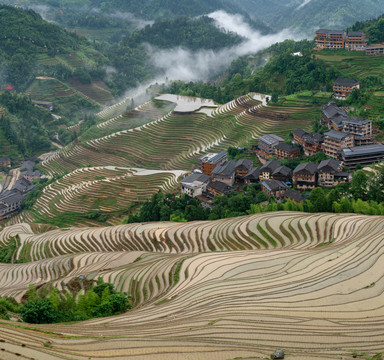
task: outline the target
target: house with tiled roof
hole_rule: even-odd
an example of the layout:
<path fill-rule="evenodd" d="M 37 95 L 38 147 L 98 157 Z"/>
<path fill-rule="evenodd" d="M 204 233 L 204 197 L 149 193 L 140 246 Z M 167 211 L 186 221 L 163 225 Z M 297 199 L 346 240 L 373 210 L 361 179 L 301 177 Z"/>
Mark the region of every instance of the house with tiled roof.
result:
<path fill-rule="evenodd" d="M 261 189 L 267 196 L 268 197 L 272 196 L 276 198 L 277 199 L 282 199 L 284 195 L 288 188 L 288 187 L 284 182 L 277 180 L 263 180 L 261 183 Z"/>
<path fill-rule="evenodd" d="M 280 143 L 274 147 L 274 155 L 275 157 L 280 159 L 295 158 L 299 156 L 300 154 L 300 148 L 297 147 L 286 143 Z"/>
<path fill-rule="evenodd" d="M 300 164 L 294 169 L 293 174 L 293 182 L 298 189 L 314 189 L 317 185 L 318 173 L 317 169 L 318 167 L 316 164 L 309 162 Z"/>

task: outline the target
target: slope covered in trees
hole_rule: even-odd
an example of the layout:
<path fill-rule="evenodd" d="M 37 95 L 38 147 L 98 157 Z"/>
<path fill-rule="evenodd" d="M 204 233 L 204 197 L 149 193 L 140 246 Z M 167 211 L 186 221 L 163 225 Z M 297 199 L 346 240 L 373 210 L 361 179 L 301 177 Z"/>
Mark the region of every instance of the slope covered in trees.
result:
<path fill-rule="evenodd" d="M 267 24 L 275 27 L 279 29 L 292 28 L 302 31 L 309 35 L 317 28 L 327 27 L 338 28 L 344 28 L 351 25 L 357 20 L 365 20 L 376 16 L 384 11 L 384 3 L 380 0 L 366 0 L 362 2 L 358 0 L 342 0 L 338 1 L 320 0 L 313 0 L 309 1 L 299 0 L 291 0 L 287 1 L 281 0 L 272 0 L 268 1 L 258 0 L 228 0 L 228 2 L 235 6 L 239 6 L 242 10 L 249 12 L 252 18 L 263 20 Z"/>

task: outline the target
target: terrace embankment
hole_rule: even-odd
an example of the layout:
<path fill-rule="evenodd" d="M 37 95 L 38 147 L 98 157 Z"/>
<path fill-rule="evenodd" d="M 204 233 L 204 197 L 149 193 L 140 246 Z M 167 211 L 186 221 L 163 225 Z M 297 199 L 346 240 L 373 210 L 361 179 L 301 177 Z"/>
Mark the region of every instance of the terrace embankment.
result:
<path fill-rule="evenodd" d="M 223 359 L 246 358 L 266 359 L 276 348 L 284 348 L 287 359 L 365 359 L 382 351 L 382 334 L 384 330 L 384 281 L 382 269 L 384 264 L 383 218 L 341 214 L 281 213 L 257 214 L 233 219 L 185 224 L 160 223 L 123 225 L 117 227 L 53 230 L 38 234 L 28 225 L 9 226 L 0 235 L 1 241 L 6 243 L 14 236 L 19 236 L 21 244 L 18 254 L 35 261 L 26 264 L 4 265 L 0 268 L 1 294 L 21 297 L 29 283 L 63 288 L 68 279 L 81 274 L 90 279 L 102 277 L 133 296 L 137 308 L 119 316 L 91 320 L 84 323 L 36 326 L 3 322 L 0 326 L 3 351 L 12 355 L 17 353 L 28 358 L 50 359 L 67 358 L 82 359 Z"/>

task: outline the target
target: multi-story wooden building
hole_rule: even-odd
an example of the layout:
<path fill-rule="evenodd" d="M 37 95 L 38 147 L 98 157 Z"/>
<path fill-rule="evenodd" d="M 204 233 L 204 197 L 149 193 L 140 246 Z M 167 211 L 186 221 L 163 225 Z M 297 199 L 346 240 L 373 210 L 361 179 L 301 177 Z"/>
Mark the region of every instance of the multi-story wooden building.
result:
<path fill-rule="evenodd" d="M 279 161 L 273 160 L 270 161 L 268 161 L 260 168 L 259 179 L 261 180 L 259 181 L 272 179 L 272 175 L 274 171 L 278 168 L 282 166 L 282 165 Z"/>
<path fill-rule="evenodd" d="M 362 145 L 371 144 L 374 138 L 372 120 L 350 116 L 347 115 L 344 110 L 338 107 L 333 101 L 322 107 L 322 120 L 325 125 L 330 129 L 347 133 L 354 135 L 355 145 Z"/>
<path fill-rule="evenodd" d="M 340 152 L 340 159 L 343 163 L 343 164 L 351 169 L 355 169 L 358 164 L 365 166 L 369 165 L 376 162 L 380 162 L 384 161 L 384 145 L 379 143 L 375 144 L 354 147 L 342 149 Z"/>
<path fill-rule="evenodd" d="M 272 134 L 268 134 L 258 138 L 258 147 L 262 156 L 266 158 L 271 157 L 274 155 L 274 150 L 275 146 L 281 143 L 284 143 L 284 139 L 283 139 L 276 135 Z"/>
<path fill-rule="evenodd" d="M 292 131 L 293 139 L 293 143 L 295 143 L 302 146 L 304 151 L 304 155 L 311 156 L 322 150 L 322 144 L 324 140 L 324 136 L 321 134 L 315 132 L 309 133 L 302 129 L 296 129 Z"/>
<path fill-rule="evenodd" d="M 288 187 L 284 182 L 276 180 L 263 180 L 261 183 L 261 189 L 268 197 L 273 196 L 277 199 L 282 199 L 284 195 L 288 188 Z"/>
<path fill-rule="evenodd" d="M 340 49 L 345 48 L 345 44 L 347 37 L 346 31 L 338 30 L 320 29 L 315 32 L 315 39 L 316 45 L 318 49 Z"/>
<path fill-rule="evenodd" d="M 340 150 L 346 148 L 354 146 L 354 135 L 343 132 L 332 130 L 324 134 L 324 142 L 322 146 L 324 154 L 328 157 L 332 158 L 337 159 L 339 155 L 338 154 Z"/>
<path fill-rule="evenodd" d="M 348 117 L 342 120 L 342 131 L 354 135 L 354 139 L 355 145 L 365 145 L 373 143 L 373 137 L 374 139 L 373 131 L 372 120 L 362 118 L 354 117 Z"/>
<path fill-rule="evenodd" d="M 368 41 L 366 38 L 366 34 L 363 32 L 350 32 L 347 34 L 347 38 L 345 42 L 345 47 L 347 50 L 364 51 L 366 50 Z"/>
<path fill-rule="evenodd" d="M 199 168 L 204 174 L 211 175 L 212 171 L 214 170 L 216 166 L 224 164 L 228 159 L 227 154 L 226 152 L 223 152 L 219 153 L 210 153 L 203 156 L 198 159 Z"/>
<path fill-rule="evenodd" d="M 281 166 L 274 170 L 272 174 L 272 179 L 282 181 L 286 183 L 287 182 L 291 182 L 292 180 L 292 171 L 289 167 L 285 166 Z"/>
<path fill-rule="evenodd" d="M 274 155 L 275 157 L 280 159 L 295 158 L 299 156 L 300 154 L 300 150 L 298 147 L 284 143 L 278 143 L 274 148 Z"/>
<path fill-rule="evenodd" d="M 376 44 L 374 45 L 368 46 L 366 49 L 366 54 L 369 55 L 383 55 L 384 53 L 384 45 L 382 44 Z"/>
<path fill-rule="evenodd" d="M 308 161 L 307 163 L 300 164 L 294 169 L 293 174 L 293 182 L 298 189 L 314 189 L 317 185 L 318 174 L 317 169 L 317 165 Z"/>
<path fill-rule="evenodd" d="M 222 165 L 218 165 L 212 172 L 211 175 L 212 177 L 212 181 L 216 181 L 225 183 L 229 186 L 233 186 L 235 182 L 236 161 L 230 160 Z"/>
<path fill-rule="evenodd" d="M 334 97 L 337 99 L 345 99 L 351 94 L 354 89 L 360 89 L 360 82 L 356 80 L 348 78 L 339 78 L 333 83 L 333 87 Z"/>
<path fill-rule="evenodd" d="M 334 159 L 328 159 L 321 162 L 318 167 L 318 185 L 324 187 L 332 188 L 341 182 L 348 182 L 350 174 L 342 171 L 343 169 L 342 162 Z"/>

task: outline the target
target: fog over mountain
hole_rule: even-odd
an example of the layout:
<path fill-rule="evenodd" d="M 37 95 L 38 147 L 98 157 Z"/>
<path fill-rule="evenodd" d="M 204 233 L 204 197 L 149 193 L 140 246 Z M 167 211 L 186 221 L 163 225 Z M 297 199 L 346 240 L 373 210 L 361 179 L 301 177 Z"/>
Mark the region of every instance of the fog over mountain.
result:
<path fill-rule="evenodd" d="M 217 27 L 229 31 L 233 32 L 243 37 L 244 41 L 240 44 L 229 48 L 225 48 L 217 51 L 209 50 L 192 51 L 182 48 L 176 48 L 164 50 L 157 50 L 151 46 L 151 52 L 153 53 L 152 60 L 154 64 L 168 79 L 173 80 L 195 81 L 200 80 L 211 80 L 217 74 L 229 66 L 231 62 L 241 56 L 253 54 L 268 47 L 273 44 L 296 36 L 285 30 L 275 34 L 263 35 L 259 32 L 254 30 L 244 19 L 241 15 L 235 15 L 222 11 L 217 11 L 207 15 L 214 19 Z"/>

